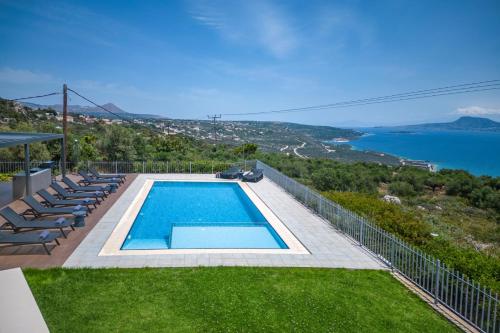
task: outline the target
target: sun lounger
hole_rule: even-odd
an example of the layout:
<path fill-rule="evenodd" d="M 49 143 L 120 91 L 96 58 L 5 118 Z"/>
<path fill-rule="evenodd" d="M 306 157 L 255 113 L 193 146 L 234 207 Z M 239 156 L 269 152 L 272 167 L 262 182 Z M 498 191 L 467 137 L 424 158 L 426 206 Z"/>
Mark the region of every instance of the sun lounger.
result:
<path fill-rule="evenodd" d="M 253 168 L 250 172 L 250 173 L 245 174 L 242 176 L 242 180 L 248 182 L 257 182 L 263 179 L 263 170 Z"/>
<path fill-rule="evenodd" d="M 97 200 L 88 198 L 82 199 L 59 199 L 46 190 L 43 189 L 37 192 L 44 200 L 42 203 L 48 206 L 53 207 L 67 207 L 78 206 L 78 205 L 82 206 L 86 206 L 91 213 L 92 209 L 91 205 L 92 206 L 97 207 Z"/>
<path fill-rule="evenodd" d="M 8 246 L 15 246 L 28 245 L 41 244 L 49 255 L 51 254 L 49 248 L 48 250 L 47 244 L 55 241 L 58 246 L 59 244 L 57 238 L 61 236 L 60 232 L 52 232 L 45 230 L 43 231 L 34 231 L 30 232 L 16 233 L 9 231 L 0 231 L 0 244 Z"/>
<path fill-rule="evenodd" d="M 235 166 L 232 166 L 227 170 L 223 172 L 220 173 L 220 178 L 227 179 L 234 179 L 238 178 L 241 172 L 240 168 Z"/>
<path fill-rule="evenodd" d="M 105 179 L 98 179 L 90 177 L 87 173 L 82 170 L 81 169 L 78 173 L 83 179 L 79 181 L 80 184 L 88 186 L 88 185 L 97 184 L 109 184 L 112 186 L 119 186 L 122 182 L 123 181 L 119 178 Z"/>
<path fill-rule="evenodd" d="M 112 192 L 111 191 L 111 186 L 108 185 L 104 186 L 80 186 L 70 179 L 66 177 L 63 177 L 63 181 L 72 191 L 77 192 L 91 192 L 100 191 L 104 193 L 106 197 L 108 193 Z"/>
<path fill-rule="evenodd" d="M 91 167 L 88 168 L 89 173 L 93 175 L 94 177 L 99 179 L 114 178 L 119 178 L 123 180 L 123 182 L 126 178 L 126 175 L 124 174 L 102 174 L 98 172 L 95 168 Z"/>
<path fill-rule="evenodd" d="M 45 229 L 58 229 L 66 239 L 66 233 L 64 232 L 64 228 L 70 228 L 74 230 L 73 225 L 72 227 L 73 221 L 72 219 L 60 218 L 56 220 L 27 220 L 22 216 L 17 213 L 10 207 L 6 207 L 0 210 L 0 215 L 6 220 L 6 224 L 12 228 L 16 232 L 28 230 Z"/>
<path fill-rule="evenodd" d="M 88 211 L 86 207 L 81 206 L 69 207 L 61 207 L 57 208 L 49 207 L 45 207 L 32 196 L 27 196 L 21 199 L 31 208 L 24 211 L 22 215 L 32 215 L 36 218 L 43 216 L 52 215 L 68 215 L 72 214 L 77 211 L 84 211 L 88 216 Z"/>
<path fill-rule="evenodd" d="M 102 200 L 104 200 L 105 194 L 105 193 L 101 191 L 87 192 L 82 193 L 76 192 L 69 192 L 66 188 L 62 187 L 59 183 L 55 182 L 54 181 L 51 185 L 51 186 L 57 193 L 60 198 L 65 199 L 77 199 L 94 198 L 99 205 Z"/>

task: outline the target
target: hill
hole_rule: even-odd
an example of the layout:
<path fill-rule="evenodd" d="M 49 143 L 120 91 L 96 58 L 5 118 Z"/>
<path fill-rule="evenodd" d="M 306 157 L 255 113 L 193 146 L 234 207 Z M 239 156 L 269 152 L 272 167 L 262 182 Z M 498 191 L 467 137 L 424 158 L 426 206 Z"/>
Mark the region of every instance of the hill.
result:
<path fill-rule="evenodd" d="M 208 120 L 198 120 L 147 118 L 145 122 L 134 124 L 134 131 L 143 130 L 147 127 L 157 132 L 162 131 L 168 136 L 184 136 L 192 138 L 196 141 L 211 144 L 215 142 L 229 146 L 235 146 L 253 142 L 259 146 L 259 150 L 267 152 L 275 152 L 287 155 L 298 156 L 302 158 L 321 157 L 350 162 L 359 161 L 398 165 L 400 160 L 395 157 L 374 152 L 352 150 L 346 145 L 334 145 L 331 140 L 341 137 L 351 141 L 363 134 L 357 131 L 326 126 L 319 126 L 282 122 L 234 121 L 223 121 L 217 122 L 216 127 L 217 136 L 214 138 L 214 127 L 212 122 Z M 47 121 L 52 126 L 61 127 L 60 122 L 53 116 L 47 116 L 48 108 L 57 111 L 61 110 L 60 105 L 46 106 L 28 103 L 12 103 L 0 100 L 0 121 L 14 131 L 23 124 L 45 131 L 42 120 Z M 88 123 L 81 119 L 75 119 L 73 123 L 78 135 L 85 135 L 97 125 L 101 131 L 103 124 Z M 113 118 L 109 113 L 101 113 L 98 108 L 79 106 L 70 106 L 70 110 L 74 113 L 96 115 L 96 111 L 106 118 Z M 105 105 L 120 116 L 135 117 L 135 114 L 125 112 L 112 104 Z M 122 127 L 131 127 L 128 123 Z M 138 115 L 144 117 L 148 115 Z"/>
<path fill-rule="evenodd" d="M 68 105 L 68 109 L 69 113 L 75 114 L 79 114 L 97 117 L 98 118 L 107 118 L 114 119 L 119 118 L 97 107 L 93 106 Z M 125 111 L 112 103 L 106 103 L 101 106 L 120 116 L 125 118 L 148 119 L 165 119 L 167 118 L 158 115 L 152 114 L 130 113 Z M 31 103 L 24 102 L 20 104 L 28 107 L 32 109 L 52 109 L 58 112 L 62 114 L 63 108 L 61 104 L 47 105 L 43 105 Z"/>
<path fill-rule="evenodd" d="M 464 116 L 452 122 L 442 123 L 431 123 L 419 124 L 415 125 L 403 126 L 404 128 L 413 129 L 440 130 L 453 130 L 476 131 L 500 131 L 500 123 L 487 118 L 478 117 Z"/>

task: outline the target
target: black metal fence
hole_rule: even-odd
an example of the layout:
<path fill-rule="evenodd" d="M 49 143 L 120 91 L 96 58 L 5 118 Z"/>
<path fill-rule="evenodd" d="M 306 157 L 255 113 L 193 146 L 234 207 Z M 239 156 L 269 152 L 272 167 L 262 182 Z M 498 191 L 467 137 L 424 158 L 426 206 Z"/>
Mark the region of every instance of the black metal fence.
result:
<path fill-rule="evenodd" d="M 433 297 L 436 304 L 443 305 L 482 332 L 500 333 L 498 295 L 491 290 L 471 280 L 452 268 L 448 267 L 435 258 L 410 245 L 356 214 L 327 199 L 320 194 L 260 161 L 256 161 L 256 167 L 263 170 L 266 177 L 284 189 L 299 201 L 319 215 L 331 222 L 335 228 L 358 242 L 362 246 L 370 251 L 393 270 L 401 274 L 421 289 Z"/>
<path fill-rule="evenodd" d="M 87 161 L 76 164 L 68 162 L 66 166 L 67 170 L 93 167 L 101 172 L 110 173 L 214 173 L 222 171 L 236 164 L 242 168 L 247 170 L 252 167 L 263 169 L 266 177 L 281 187 L 310 209 L 332 223 L 335 228 L 358 242 L 362 246 L 370 251 L 393 270 L 403 275 L 421 289 L 433 297 L 436 304 L 441 304 L 481 331 L 489 333 L 500 333 L 500 326 L 498 294 L 468 278 L 459 272 L 445 265 L 435 258 L 410 245 L 356 214 L 327 199 L 313 190 L 260 161 L 246 161 L 239 163 L 208 161 L 139 161 L 135 162 L 127 161 Z M 0 165 L 0 173 L 13 173 L 23 170 L 25 162 L 19 161 L 10 162 L 2 161 Z M 30 167 L 37 167 L 41 162 L 32 162 Z"/>
<path fill-rule="evenodd" d="M 214 173 L 223 171 L 236 163 L 229 162 L 206 161 L 82 161 L 77 164 L 70 162 L 66 162 L 66 170 L 70 171 L 74 171 L 78 169 L 87 169 L 90 167 L 96 168 L 98 171 L 106 173 L 191 173 L 195 174 L 208 173 Z M 24 170 L 24 161 L 0 161 L 0 173 L 12 174 Z M 30 164 L 31 169 L 37 167 L 43 162 L 33 161 Z M 242 168 L 246 168 L 246 166 L 250 166 L 252 162 L 240 162 Z M 59 163 L 54 171 L 59 173 L 61 168 Z"/>

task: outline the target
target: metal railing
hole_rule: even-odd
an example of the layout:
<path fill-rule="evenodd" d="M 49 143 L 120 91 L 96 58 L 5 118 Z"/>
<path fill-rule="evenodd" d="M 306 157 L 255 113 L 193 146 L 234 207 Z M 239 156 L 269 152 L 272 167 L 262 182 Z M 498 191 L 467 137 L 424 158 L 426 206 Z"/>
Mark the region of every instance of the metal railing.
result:
<path fill-rule="evenodd" d="M 350 237 L 377 257 L 394 271 L 404 276 L 422 290 L 433 297 L 435 304 L 442 305 L 482 332 L 500 333 L 498 294 L 493 294 L 492 290 L 480 285 L 452 268 L 448 267 L 437 259 L 408 244 L 395 236 L 356 214 L 327 199 L 320 194 L 260 161 L 256 161 L 256 167 L 264 170 L 264 175 L 282 188 L 314 212 L 332 223 L 335 228 Z"/>
<path fill-rule="evenodd" d="M 241 166 L 244 170 L 255 164 L 255 161 L 246 161 L 237 163 L 231 162 L 205 161 L 83 161 L 78 163 L 70 162 L 66 162 L 66 170 L 73 171 L 80 169 L 87 169 L 91 167 L 95 168 L 99 171 L 105 173 L 190 173 L 195 174 L 210 173 L 214 174 L 223 171 L 236 164 Z M 24 161 L 0 161 L 0 173 L 12 174 L 24 170 Z M 38 167 L 43 162 L 35 161 L 30 162 L 30 168 Z M 60 164 L 55 169 L 58 174 L 60 171 Z"/>
<path fill-rule="evenodd" d="M 445 265 L 435 258 L 408 244 L 395 236 L 354 213 L 327 199 L 320 194 L 260 161 L 246 161 L 237 163 L 209 161 L 141 161 L 136 162 L 124 161 L 87 161 L 76 164 L 69 161 L 66 165 L 67 170 L 92 167 L 104 173 L 214 173 L 222 171 L 233 165 L 237 165 L 246 171 L 252 167 L 263 169 L 266 177 L 281 187 L 311 210 L 332 223 L 334 227 L 360 244 L 396 272 L 402 275 L 433 297 L 436 304 L 443 305 L 480 331 L 490 333 L 500 333 L 500 323 L 498 294 L 468 278 L 459 272 Z M 14 173 L 24 169 L 24 161 L 0 161 L 0 173 Z M 31 167 L 36 167 L 42 162 L 31 162 Z"/>

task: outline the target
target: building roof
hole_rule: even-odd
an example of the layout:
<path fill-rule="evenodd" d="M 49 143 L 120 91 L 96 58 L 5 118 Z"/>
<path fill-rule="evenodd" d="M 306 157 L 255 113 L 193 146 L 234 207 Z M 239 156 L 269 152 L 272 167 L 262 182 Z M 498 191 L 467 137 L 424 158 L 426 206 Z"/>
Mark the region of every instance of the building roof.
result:
<path fill-rule="evenodd" d="M 31 133 L 9 132 L 0 132 L 0 148 L 2 148 L 19 145 L 27 144 L 35 142 L 49 141 L 63 138 L 63 134 L 45 133 Z"/>

